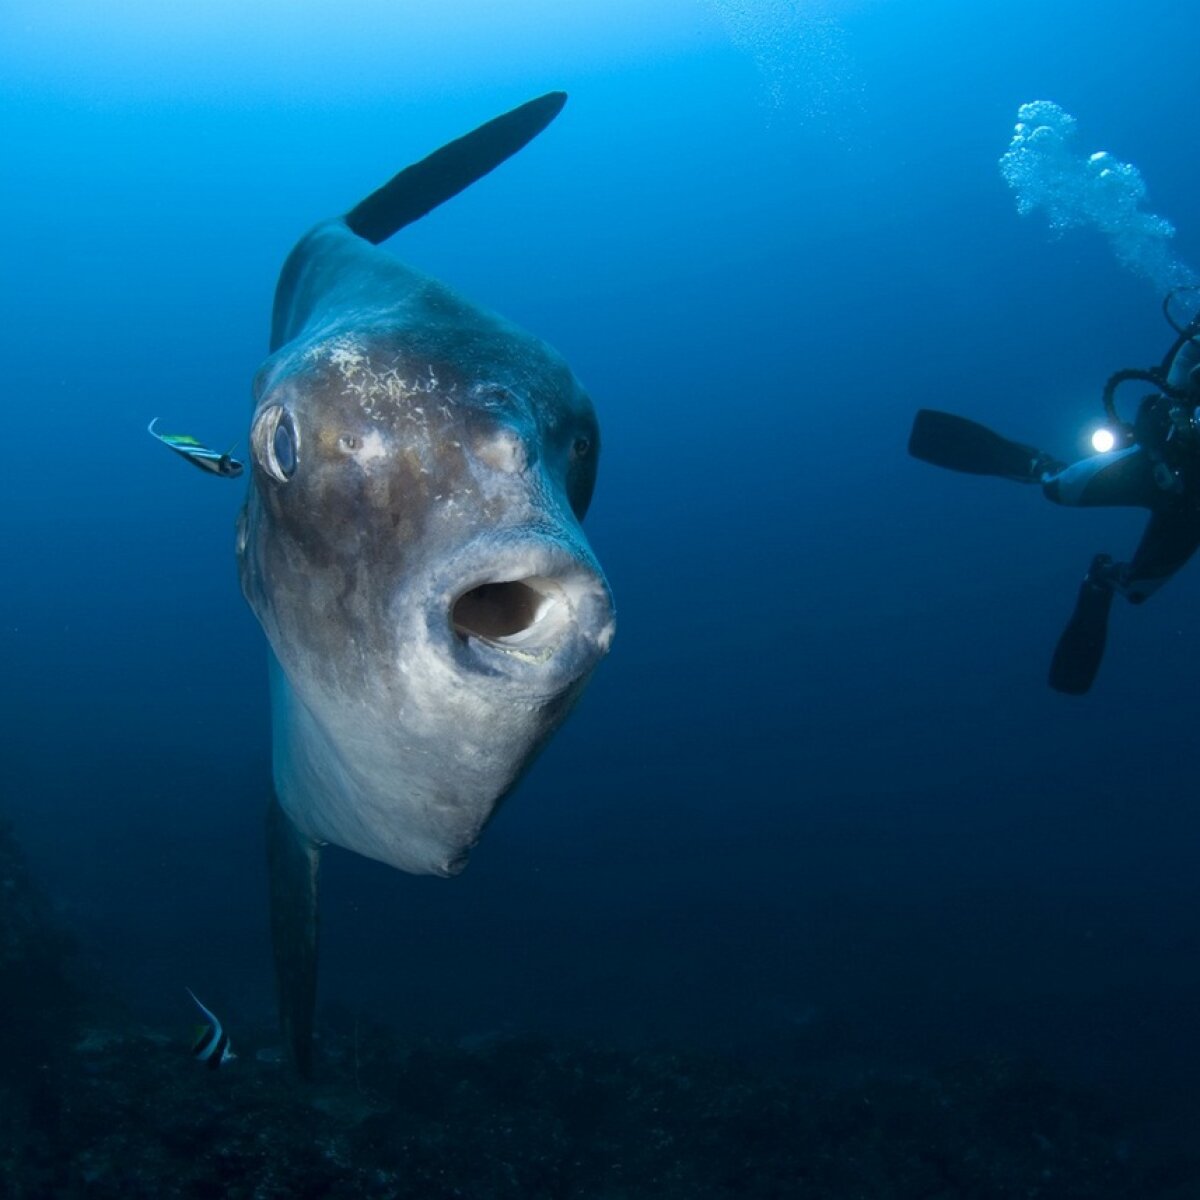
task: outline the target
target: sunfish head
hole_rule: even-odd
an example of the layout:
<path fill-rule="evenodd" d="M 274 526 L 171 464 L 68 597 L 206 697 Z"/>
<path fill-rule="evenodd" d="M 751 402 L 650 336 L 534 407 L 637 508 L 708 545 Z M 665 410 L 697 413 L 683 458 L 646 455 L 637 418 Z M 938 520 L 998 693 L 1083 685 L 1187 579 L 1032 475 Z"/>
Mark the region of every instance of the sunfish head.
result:
<path fill-rule="evenodd" d="M 395 264 L 389 268 L 407 301 L 368 314 L 339 303 L 337 320 L 312 320 L 266 362 L 256 381 L 251 440 L 252 480 L 237 536 L 242 587 L 272 646 L 273 778 L 281 806 L 301 833 L 416 873 L 455 874 L 498 803 L 564 717 L 614 636 L 614 613 L 608 585 L 580 526 L 595 480 L 600 435 L 591 402 L 562 359 L 541 341 L 457 298 L 449 289 Z"/>

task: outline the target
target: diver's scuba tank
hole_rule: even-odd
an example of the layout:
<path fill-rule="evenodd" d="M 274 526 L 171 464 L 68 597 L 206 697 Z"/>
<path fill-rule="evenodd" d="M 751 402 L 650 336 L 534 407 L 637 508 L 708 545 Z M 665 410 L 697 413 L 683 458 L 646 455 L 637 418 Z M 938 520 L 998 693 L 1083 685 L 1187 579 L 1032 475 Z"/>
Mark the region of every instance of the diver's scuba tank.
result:
<path fill-rule="evenodd" d="M 1170 315 L 1170 302 L 1179 291 L 1200 291 L 1197 287 L 1174 288 L 1163 300 L 1163 310 L 1166 320 L 1177 333 L 1177 338 L 1164 357 L 1161 367 L 1168 386 L 1190 398 L 1194 406 L 1200 399 L 1200 310 L 1196 313 L 1186 325 L 1180 326 Z"/>

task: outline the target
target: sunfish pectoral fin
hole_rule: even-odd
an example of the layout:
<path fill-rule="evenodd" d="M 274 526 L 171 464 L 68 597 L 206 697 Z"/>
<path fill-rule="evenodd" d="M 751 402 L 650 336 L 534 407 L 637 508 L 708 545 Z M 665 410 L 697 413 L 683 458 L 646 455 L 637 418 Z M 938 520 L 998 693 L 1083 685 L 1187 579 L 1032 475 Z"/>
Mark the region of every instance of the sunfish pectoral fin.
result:
<path fill-rule="evenodd" d="M 316 989 L 318 916 L 317 897 L 320 846 L 298 831 L 281 807 L 273 790 L 267 816 L 267 839 L 272 940 L 276 972 L 280 1018 L 284 1038 L 295 1067 L 304 1079 L 312 1078 L 312 1039 Z"/>
<path fill-rule="evenodd" d="M 376 245 L 382 242 L 403 227 L 415 221 L 484 176 L 530 142 L 555 118 L 566 102 L 566 93 L 552 92 L 524 104 L 488 122 L 406 168 L 348 212 L 344 220 L 353 233 Z"/>

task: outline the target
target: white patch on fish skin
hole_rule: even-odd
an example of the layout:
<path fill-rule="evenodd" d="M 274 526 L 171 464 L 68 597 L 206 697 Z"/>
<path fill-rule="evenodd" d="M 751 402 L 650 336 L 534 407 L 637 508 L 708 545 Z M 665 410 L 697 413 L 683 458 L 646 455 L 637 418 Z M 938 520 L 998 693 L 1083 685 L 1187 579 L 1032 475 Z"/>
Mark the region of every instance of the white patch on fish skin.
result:
<path fill-rule="evenodd" d="M 362 437 L 359 447 L 351 454 L 362 467 L 368 467 L 372 464 L 390 458 L 388 447 L 383 435 L 377 430 L 373 430 Z"/>
<path fill-rule="evenodd" d="M 367 352 L 359 340 L 349 335 L 339 335 L 310 345 L 304 352 L 305 362 L 316 363 L 323 359 L 327 361 L 345 376 L 354 375 L 368 360 Z"/>
<path fill-rule="evenodd" d="M 343 337 L 335 340 L 328 348 L 327 355 L 329 362 L 340 370 L 344 377 L 349 378 L 358 373 L 368 361 L 368 356 L 359 342 L 347 337 Z"/>
<path fill-rule="evenodd" d="M 325 362 L 341 376 L 343 394 L 354 397 L 365 415 L 376 421 L 398 412 L 411 422 L 425 426 L 428 418 L 422 406 L 412 401 L 439 394 L 439 410 L 449 417 L 451 404 L 456 403 L 452 387 L 442 392 L 438 374 L 430 364 L 413 365 L 414 374 L 408 374 L 403 363 L 392 363 L 386 367 L 378 366 L 366 345 L 356 337 L 346 334 L 338 334 L 308 347 L 304 353 L 305 360 L 314 363 Z"/>

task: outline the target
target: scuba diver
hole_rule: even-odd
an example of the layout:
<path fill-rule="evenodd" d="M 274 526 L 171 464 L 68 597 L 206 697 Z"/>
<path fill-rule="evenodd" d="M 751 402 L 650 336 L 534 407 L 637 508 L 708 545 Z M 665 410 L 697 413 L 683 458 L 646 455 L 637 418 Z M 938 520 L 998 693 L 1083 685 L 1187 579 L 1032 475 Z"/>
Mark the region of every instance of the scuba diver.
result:
<path fill-rule="evenodd" d="M 1200 311 L 1184 326 L 1171 317 L 1170 303 L 1178 291 L 1200 291 L 1200 287 L 1174 288 L 1163 301 L 1163 313 L 1177 336 L 1158 367 L 1120 370 L 1109 378 L 1102 393 L 1106 422 L 1092 437 L 1095 454 L 1068 466 L 1038 449 L 1011 441 L 968 419 L 928 408 L 917 412 L 907 448 L 914 457 L 945 468 L 1041 485 L 1046 498 L 1061 505 L 1145 507 L 1151 516 L 1130 562 L 1120 564 L 1106 554 L 1096 554 L 1080 587 L 1076 607 L 1055 649 L 1049 673 L 1050 686 L 1063 693 L 1084 694 L 1092 687 L 1105 649 L 1108 615 L 1116 593 L 1139 605 L 1161 586 L 1194 554 L 1200 540 Z M 1149 384 L 1156 390 L 1141 400 L 1132 424 L 1122 421 L 1115 406 L 1116 388 L 1132 380 Z"/>

